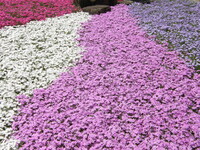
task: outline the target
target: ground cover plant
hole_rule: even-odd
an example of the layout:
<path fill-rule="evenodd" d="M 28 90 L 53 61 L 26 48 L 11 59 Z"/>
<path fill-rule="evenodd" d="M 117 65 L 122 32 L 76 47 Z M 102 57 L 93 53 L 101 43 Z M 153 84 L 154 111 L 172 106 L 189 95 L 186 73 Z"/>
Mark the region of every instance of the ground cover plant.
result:
<path fill-rule="evenodd" d="M 15 132 L 14 137 L 22 142 L 18 145 L 21 150 L 31 149 L 50 150 L 55 149 L 59 150 L 68 149 L 88 149 L 95 150 L 100 149 L 104 150 L 111 149 L 119 150 L 144 149 L 162 150 L 166 149 L 173 150 L 178 150 L 199 149 L 200 120 L 198 106 L 200 103 L 200 75 L 195 72 L 192 68 L 188 67 L 183 59 L 178 56 L 179 53 L 175 51 L 168 51 L 168 47 L 156 43 L 153 39 L 149 38 L 143 30 L 137 26 L 137 20 L 132 17 L 128 12 L 128 7 L 124 5 L 118 5 L 112 8 L 112 11 L 105 14 L 95 15 L 87 22 L 83 24 L 83 29 L 79 31 L 80 36 L 77 40 L 80 42 L 80 46 L 86 50 L 83 54 L 83 56 L 73 68 L 69 72 L 65 72 L 49 86 L 46 88 L 34 90 L 33 96 L 19 95 L 18 99 L 21 104 L 19 114 L 14 118 L 14 122 L 12 126 Z"/>
<path fill-rule="evenodd" d="M 18 103 L 15 97 L 19 94 L 23 94 L 32 95 L 32 89 L 43 88 L 50 84 L 54 79 L 56 79 L 61 72 L 65 72 L 68 68 L 74 65 L 74 64 L 81 56 L 80 52 L 84 50 L 78 46 L 78 42 L 75 40 L 78 36 L 77 31 L 81 26 L 81 22 L 87 21 L 90 17 L 87 13 L 79 12 L 81 13 L 72 13 L 68 15 L 67 14 L 59 17 L 49 18 L 45 20 L 41 21 L 31 21 L 25 25 L 17 26 L 8 26 L 0 29 L 0 150 L 7 150 L 14 149 L 17 141 L 11 138 L 12 129 L 11 127 L 12 119 L 13 115 L 17 112 L 18 108 Z"/>
<path fill-rule="evenodd" d="M 134 17 L 139 19 L 139 25 L 146 29 L 150 35 L 156 35 L 156 38 L 161 42 L 168 42 L 170 50 L 175 50 L 179 52 L 181 57 L 185 58 L 188 64 L 194 66 L 198 72 L 200 69 L 200 18 L 199 20 L 200 12 L 200 2 L 194 2 L 187 0 L 156 0 L 150 4 L 146 4 L 134 3 L 130 6 L 130 12 Z"/>
<path fill-rule="evenodd" d="M 73 4 L 73 0 L 13 0 L 15 1 L 9 0 L 0 0 L 0 28 L 4 27 L 5 26 L 17 25 L 21 25 L 34 20 L 43 20 L 47 17 L 52 17 L 59 16 L 70 13 L 77 10 Z"/>

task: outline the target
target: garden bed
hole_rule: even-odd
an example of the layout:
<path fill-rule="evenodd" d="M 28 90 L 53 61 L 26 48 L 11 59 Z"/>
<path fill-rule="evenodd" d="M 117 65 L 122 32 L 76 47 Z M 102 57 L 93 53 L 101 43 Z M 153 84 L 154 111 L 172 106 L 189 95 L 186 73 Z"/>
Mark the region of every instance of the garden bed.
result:
<path fill-rule="evenodd" d="M 155 2 L 151 4 L 141 4 L 135 3 L 131 6 L 121 5 L 113 6 L 111 12 L 93 16 L 83 12 L 72 13 L 74 8 L 70 6 L 71 1 L 66 1 L 68 10 L 64 10 L 54 16 L 49 16 L 43 11 L 43 16 L 38 13 L 42 20 L 36 17 L 34 22 L 29 19 L 16 25 L 16 21 L 4 24 L 0 30 L 0 102 L 0 133 L 0 150 L 19 149 L 23 150 L 36 149 L 60 150 L 69 149 L 112 149 L 116 150 L 121 149 L 127 150 L 132 149 L 158 149 L 183 150 L 199 148 L 200 118 L 199 114 L 200 94 L 200 76 L 192 66 L 198 66 L 182 57 L 182 51 L 188 51 L 178 47 L 181 39 L 174 34 L 163 29 L 165 22 L 161 24 L 155 17 L 156 13 L 145 7 L 154 7 L 159 10 L 158 3 L 163 9 L 162 2 Z M 54 10 L 54 5 L 57 12 L 63 5 L 42 1 L 48 11 Z M 198 24 L 190 30 L 195 43 L 183 43 L 195 47 L 198 39 L 191 31 L 198 31 Z M 174 1 L 163 4 L 170 5 L 173 13 L 175 7 L 182 8 L 186 2 L 181 3 L 177 6 Z M 142 14 L 149 14 L 150 22 L 154 18 L 158 25 L 153 22 L 147 23 Z M 189 6 L 184 6 L 194 11 L 200 6 L 193 3 Z M 14 5 L 8 2 L 9 7 L 17 7 L 17 1 Z M 160 32 L 156 39 L 153 31 Z M 191 17 L 189 22 L 197 23 Z M 169 28 L 178 32 L 174 26 Z M 169 44 L 170 35 L 173 40 Z M 141 10 L 141 16 L 136 12 Z M 152 33 L 147 34 L 150 28 Z M 172 44 L 175 39 L 177 44 Z M 164 11 L 161 18 L 165 16 Z M 195 57 L 196 63 L 199 60 Z M 183 27 L 188 26 L 183 23 Z"/>

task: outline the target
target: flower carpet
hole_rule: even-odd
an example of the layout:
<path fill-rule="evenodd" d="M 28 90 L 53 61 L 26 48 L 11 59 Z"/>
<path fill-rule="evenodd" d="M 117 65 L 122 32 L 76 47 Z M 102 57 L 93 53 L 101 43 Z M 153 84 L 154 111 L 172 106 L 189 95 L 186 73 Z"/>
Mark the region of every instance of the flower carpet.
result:
<path fill-rule="evenodd" d="M 162 7 L 162 0 L 146 4 L 134 3 L 128 6 L 121 4 L 112 7 L 111 12 L 93 16 L 83 12 L 73 12 L 77 9 L 72 5 L 73 1 L 36 0 L 32 1 L 19 0 L 12 2 L 0 0 L 1 19 L 0 24 L 0 150 L 83 150 L 163 150 L 200 150 L 200 116 L 199 112 L 200 98 L 200 75 L 198 71 L 199 39 L 198 41 L 199 25 L 193 17 L 198 14 L 199 3 L 186 1 L 181 3 L 177 0 L 164 2 Z M 161 8 L 169 6 L 173 9 L 189 6 L 191 13 L 187 17 L 190 22 L 183 23 L 181 29 L 174 26 L 170 26 L 170 20 L 164 19 L 164 21 L 158 19 L 167 16 L 164 11 L 158 18 L 154 17 Z M 187 35 L 181 33 L 182 29 L 187 27 Z M 174 17 L 171 21 L 179 22 Z M 28 5 L 29 11 L 24 8 Z M 170 12 L 176 13 L 176 9 Z M 190 23 L 195 26 L 186 25 Z M 189 45 L 192 50 L 187 49 Z M 152 12 L 144 13 L 152 10 Z"/>

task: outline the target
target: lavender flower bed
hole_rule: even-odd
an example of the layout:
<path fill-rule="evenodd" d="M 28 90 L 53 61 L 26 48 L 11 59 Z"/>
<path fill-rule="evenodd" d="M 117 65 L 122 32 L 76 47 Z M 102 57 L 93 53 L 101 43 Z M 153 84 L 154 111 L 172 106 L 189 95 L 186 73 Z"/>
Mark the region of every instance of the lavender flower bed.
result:
<path fill-rule="evenodd" d="M 157 0 L 149 4 L 143 5 L 139 3 L 134 3 L 129 6 L 131 14 L 135 17 L 137 16 L 140 22 L 139 24 L 147 30 L 150 35 L 156 35 L 158 40 L 163 41 L 167 41 L 171 50 L 175 50 L 181 52 L 180 56 L 186 59 L 190 65 L 194 66 L 196 70 L 200 70 L 200 10 L 200 2 L 196 3 L 191 1 L 185 0 Z"/>
<path fill-rule="evenodd" d="M 129 150 L 133 149 L 140 150 L 162 150 L 166 149 L 173 150 L 185 150 L 198 149 L 200 141 L 200 119 L 198 108 L 200 101 L 199 87 L 200 75 L 195 73 L 193 69 L 187 67 L 183 59 L 178 57 L 178 53 L 174 51 L 170 51 L 165 47 L 148 38 L 145 33 L 136 25 L 137 21 L 132 18 L 128 12 L 128 7 L 124 5 L 120 5 L 112 7 L 112 11 L 105 14 L 97 15 L 93 16 L 91 20 L 83 24 L 84 29 L 79 32 L 80 36 L 78 40 L 81 46 L 87 50 L 76 66 L 71 69 L 70 72 L 65 72 L 46 89 L 35 89 L 32 98 L 21 94 L 18 98 L 21 104 L 19 115 L 14 118 L 13 129 L 15 133 L 14 137 L 22 142 L 19 145 L 21 150 L 31 149 L 50 150 L 76 149 L 105 150 L 111 149 L 118 150 Z"/>

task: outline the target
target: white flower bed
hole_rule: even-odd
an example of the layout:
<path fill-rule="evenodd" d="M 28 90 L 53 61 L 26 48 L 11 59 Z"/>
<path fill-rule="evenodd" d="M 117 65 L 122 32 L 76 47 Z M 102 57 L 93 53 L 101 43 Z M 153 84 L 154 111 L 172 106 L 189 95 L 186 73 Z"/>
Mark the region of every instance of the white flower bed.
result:
<path fill-rule="evenodd" d="M 15 149 L 15 145 L 17 141 L 11 138 L 10 136 L 12 132 L 11 124 L 13 115 L 17 113 L 18 107 L 18 101 L 14 98 L 18 95 L 23 94 L 30 95 L 33 90 L 34 89 L 47 87 L 52 81 L 58 77 L 61 72 L 67 71 L 67 67 L 73 66 L 75 61 L 76 61 L 82 56 L 78 54 L 84 50 L 76 45 L 79 43 L 74 40 L 78 37 L 77 30 L 81 28 L 81 23 L 87 21 L 92 17 L 87 13 L 79 12 L 53 18 L 49 18 L 44 21 L 33 21 L 25 25 L 19 26 L 13 26 L 5 27 L 0 30 L 0 150 L 10 150 L 11 148 Z"/>

